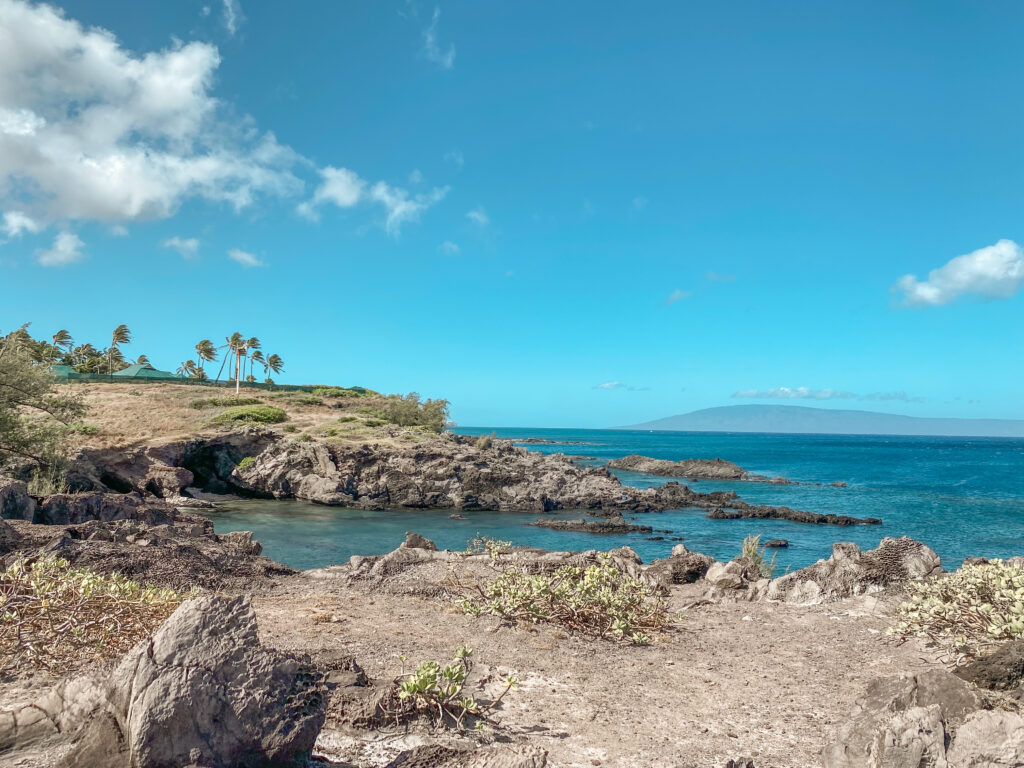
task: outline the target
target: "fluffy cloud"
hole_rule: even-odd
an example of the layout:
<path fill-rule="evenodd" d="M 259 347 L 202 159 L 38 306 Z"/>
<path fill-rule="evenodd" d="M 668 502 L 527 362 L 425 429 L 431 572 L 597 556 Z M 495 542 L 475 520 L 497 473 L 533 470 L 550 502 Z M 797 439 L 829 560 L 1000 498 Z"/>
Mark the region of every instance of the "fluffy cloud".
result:
<path fill-rule="evenodd" d="M 176 251 L 185 259 L 193 259 L 198 256 L 199 242 L 198 238 L 183 238 L 176 236 L 163 240 L 161 246 Z"/>
<path fill-rule="evenodd" d="M 485 210 L 482 206 L 478 206 L 478 207 L 466 213 L 466 217 L 478 225 L 484 227 L 488 225 L 490 221 L 489 217 Z"/>
<path fill-rule="evenodd" d="M 421 213 L 442 200 L 448 191 L 449 187 L 435 188 L 428 193 L 412 195 L 405 189 L 391 186 L 382 181 L 370 185 L 356 173 L 348 169 L 327 166 L 319 171 L 322 181 L 311 199 L 300 204 L 296 209 L 299 214 L 312 220 L 318 219 L 320 207 L 328 203 L 344 208 L 351 208 L 364 201 L 380 204 L 385 210 L 385 230 L 392 235 L 399 235 L 402 224 L 418 220 Z"/>
<path fill-rule="evenodd" d="M 42 223 L 32 218 L 23 212 L 14 210 L 16 211 L 8 211 L 3 214 L 2 223 L 0 227 L 8 237 L 16 237 L 25 232 L 33 234 L 41 231 L 44 227 Z"/>
<path fill-rule="evenodd" d="M 915 275 L 909 274 L 900 278 L 892 289 L 903 294 L 903 304 L 914 307 L 936 306 L 950 303 L 964 295 L 970 294 L 989 299 L 1007 299 L 1017 293 L 1024 284 L 1024 251 L 1012 240 L 1003 239 L 992 245 L 955 258 L 929 273 L 927 281 L 919 281 Z"/>
<path fill-rule="evenodd" d="M 666 305 L 671 305 L 677 302 L 685 299 L 692 295 L 691 292 L 679 289 L 675 289 L 668 297 L 666 300 Z"/>
<path fill-rule="evenodd" d="M 240 4 L 238 0 L 223 0 L 223 19 L 225 27 L 231 37 L 235 35 L 240 25 L 244 18 Z"/>
<path fill-rule="evenodd" d="M 604 390 L 612 390 L 617 389 L 624 388 L 624 384 L 618 381 L 609 381 L 594 386 L 593 389 Z"/>
<path fill-rule="evenodd" d="M 437 29 L 441 13 L 439 8 L 435 7 L 430 24 L 424 31 L 424 52 L 428 60 L 432 61 L 445 69 L 453 69 L 456 52 L 454 44 L 450 44 L 447 50 L 442 50 L 437 40 Z"/>
<path fill-rule="evenodd" d="M 48 267 L 53 266 L 62 266 L 79 261 L 83 258 L 82 249 L 85 243 L 76 235 L 69 232 L 59 232 L 56 237 L 50 249 L 38 252 L 37 260 L 40 265 Z"/>
<path fill-rule="evenodd" d="M 840 399 L 857 399 L 857 394 L 831 389 L 813 389 L 805 387 L 790 388 L 786 387 L 778 387 L 773 389 L 763 390 L 750 389 L 737 391 L 732 396 L 733 398 L 756 399 L 812 399 L 817 400 Z"/>
<path fill-rule="evenodd" d="M 228 251 L 228 257 L 246 268 L 262 266 L 263 262 L 258 257 L 253 254 L 240 249 L 232 249 Z"/>
<path fill-rule="evenodd" d="M 460 247 L 455 243 L 451 241 L 445 241 L 439 246 L 438 250 L 442 253 L 448 255 L 457 255 L 460 251 Z"/>
<path fill-rule="evenodd" d="M 22 0 L 0 0 L 0 179 L 0 208 L 15 202 L 35 220 L 94 220 L 120 222 L 170 217 L 185 199 L 196 197 L 242 209 L 261 195 L 297 194 L 303 185 L 291 170 L 300 158 L 268 133 L 260 134 L 246 121 L 220 119 L 218 102 L 210 93 L 220 58 L 216 47 L 202 42 L 176 43 L 168 49 L 137 55 L 122 48 L 113 34 L 101 29 L 85 27 L 48 5 L 30 5 Z"/>

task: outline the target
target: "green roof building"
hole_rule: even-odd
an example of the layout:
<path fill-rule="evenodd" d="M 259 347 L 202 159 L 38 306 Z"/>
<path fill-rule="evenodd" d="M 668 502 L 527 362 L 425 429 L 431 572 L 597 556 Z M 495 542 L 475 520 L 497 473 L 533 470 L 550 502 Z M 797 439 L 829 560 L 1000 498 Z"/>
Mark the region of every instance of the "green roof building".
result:
<path fill-rule="evenodd" d="M 168 380 L 177 380 L 183 378 L 169 372 L 157 370 L 147 362 L 142 364 L 133 364 L 122 370 L 113 373 L 112 377 L 139 378 L 159 379 Z"/>

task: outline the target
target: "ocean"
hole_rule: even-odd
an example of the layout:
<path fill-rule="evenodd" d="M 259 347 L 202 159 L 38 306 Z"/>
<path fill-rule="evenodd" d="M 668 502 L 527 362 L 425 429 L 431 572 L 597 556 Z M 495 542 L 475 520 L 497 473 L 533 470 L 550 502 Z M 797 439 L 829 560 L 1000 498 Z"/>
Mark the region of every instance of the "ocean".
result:
<path fill-rule="evenodd" d="M 909 536 L 929 544 L 952 569 L 968 556 L 1005 557 L 1024 554 L 1024 439 L 660 432 L 622 430 L 459 428 L 458 433 L 473 435 L 496 433 L 499 437 L 548 440 L 554 442 L 522 444 L 532 450 L 585 457 L 582 462 L 595 465 L 633 453 L 664 459 L 720 458 L 735 462 L 750 472 L 800 481 L 801 485 L 776 485 L 750 482 L 684 481 L 699 491 L 733 490 L 750 503 L 781 505 L 816 512 L 882 518 L 883 525 L 842 527 L 764 520 L 708 520 L 700 509 L 626 515 L 658 530 L 653 534 L 600 535 L 546 530 L 525 525 L 538 515 L 489 512 L 463 512 L 464 520 L 449 519 L 450 510 L 408 511 L 368 511 L 333 508 L 297 501 L 247 501 L 231 504 L 210 513 L 217 531 L 251 530 L 264 547 L 264 554 L 299 570 L 343 563 L 352 555 L 376 555 L 396 548 L 411 530 L 433 539 L 441 548 L 463 549 L 476 534 L 554 550 L 608 549 L 628 544 L 646 561 L 668 555 L 680 536 L 687 547 L 725 561 L 737 555 L 745 536 L 760 534 L 763 540 L 785 538 L 790 546 L 777 551 L 777 568 L 801 568 L 829 555 L 834 541 L 853 541 L 865 549 L 874 547 L 884 536 Z M 642 487 L 661 485 L 668 479 L 617 471 L 622 483 Z M 559 513 L 560 518 L 579 518 L 582 512 Z M 843 489 L 828 485 L 836 480 L 847 484 Z"/>

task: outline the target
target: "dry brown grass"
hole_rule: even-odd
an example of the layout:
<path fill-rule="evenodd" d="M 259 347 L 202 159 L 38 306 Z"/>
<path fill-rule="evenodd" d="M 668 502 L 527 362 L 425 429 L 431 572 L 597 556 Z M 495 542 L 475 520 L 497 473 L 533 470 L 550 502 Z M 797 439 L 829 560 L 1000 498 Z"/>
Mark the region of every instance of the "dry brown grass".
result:
<path fill-rule="evenodd" d="M 222 387 L 158 383 L 90 383 L 66 384 L 66 389 L 82 396 L 90 410 L 82 422 L 99 427 L 95 434 L 74 436 L 77 444 L 91 447 L 116 448 L 222 432 L 231 428 L 211 424 L 224 407 L 193 408 L 192 403 L 197 400 L 233 398 L 234 390 Z M 304 435 L 319 441 L 352 444 L 409 445 L 438 438 L 417 428 L 408 429 L 374 423 L 379 420 L 367 411 L 382 406 L 384 397 L 342 398 L 321 398 L 323 405 L 306 402 L 311 396 L 307 393 L 264 390 L 242 387 L 240 397 L 251 398 L 285 409 L 288 421 L 266 427 L 299 438 Z"/>

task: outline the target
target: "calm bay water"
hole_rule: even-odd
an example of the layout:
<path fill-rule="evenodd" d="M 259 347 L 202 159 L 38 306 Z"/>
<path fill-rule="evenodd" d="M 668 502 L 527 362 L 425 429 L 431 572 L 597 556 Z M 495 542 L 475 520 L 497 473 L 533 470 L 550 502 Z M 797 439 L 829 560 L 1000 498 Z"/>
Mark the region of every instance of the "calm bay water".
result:
<path fill-rule="evenodd" d="M 748 502 L 787 506 L 817 512 L 881 518 L 884 525 L 845 527 L 756 520 L 709 521 L 699 509 L 630 516 L 637 522 L 673 532 L 654 535 L 682 536 L 688 548 L 727 560 L 736 554 L 745 535 L 788 539 L 791 547 L 778 551 L 779 566 L 802 567 L 829 555 L 834 541 L 852 541 L 867 549 L 875 546 L 882 537 L 907 535 L 928 543 L 951 568 L 970 555 L 994 557 L 1024 555 L 1024 439 L 643 432 L 639 431 L 459 428 L 461 434 L 491 434 L 513 438 L 539 438 L 568 444 L 528 444 L 532 450 L 581 456 L 594 465 L 632 453 L 673 460 L 718 457 L 732 461 L 752 472 L 826 486 L 686 481 L 699 491 L 734 490 Z M 211 513 L 217 531 L 252 530 L 269 557 L 299 569 L 342 563 L 352 555 L 380 554 L 394 549 L 411 529 L 431 538 L 442 548 L 463 549 L 476 532 L 521 544 L 561 550 L 605 549 L 628 544 L 646 561 L 668 555 L 675 541 L 651 541 L 645 533 L 605 536 L 545 530 L 524 525 L 538 515 L 466 511 L 462 520 L 448 518 L 451 510 L 373 512 L 325 507 L 296 501 L 245 501 L 223 507 Z M 617 474 L 624 483 L 642 487 L 661 485 L 667 479 L 624 472 Z M 848 483 L 844 489 L 827 486 L 834 480 Z M 561 518 L 579 518 L 580 511 L 559 514 Z"/>

